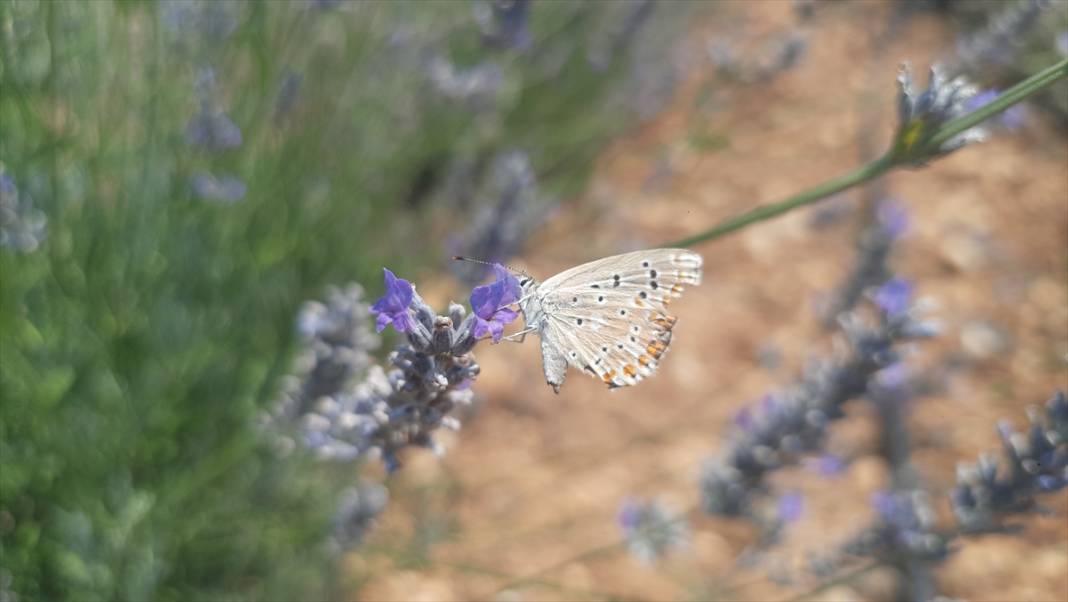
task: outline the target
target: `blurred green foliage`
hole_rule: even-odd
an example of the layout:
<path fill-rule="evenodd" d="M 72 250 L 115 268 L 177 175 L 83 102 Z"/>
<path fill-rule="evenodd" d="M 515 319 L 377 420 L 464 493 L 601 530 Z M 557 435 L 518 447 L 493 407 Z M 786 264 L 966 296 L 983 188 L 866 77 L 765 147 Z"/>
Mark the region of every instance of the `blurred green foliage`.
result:
<path fill-rule="evenodd" d="M 293 318 L 302 300 L 320 296 L 326 284 L 357 280 L 376 288 L 383 263 L 401 271 L 441 258 L 441 235 L 464 224 L 465 204 L 432 203 L 451 163 L 461 156 L 481 164 L 504 147 L 528 150 L 549 194 L 564 196 L 579 189 L 597 150 L 635 116 L 625 88 L 642 75 L 628 58 L 640 32 L 648 48 L 666 48 L 687 17 L 682 10 L 658 11 L 648 23 L 630 23 L 635 6 L 623 3 L 538 3 L 530 12 L 531 46 L 523 51 L 483 45 L 469 2 L 244 2 L 201 5 L 172 2 L 45 2 L 13 0 L 0 3 L 0 165 L 47 216 L 47 238 L 35 253 L 0 248 L 0 455 L 0 569 L 19 599 L 316 599 L 335 595 L 324 545 L 337 489 L 355 476 L 332 480 L 300 453 L 278 458 L 257 436 L 256 418 L 273 397 L 294 348 Z M 430 87 L 423 64 L 438 54 L 462 69 L 492 59 L 504 77 L 486 107 L 444 98 Z M 216 80 L 216 101 L 243 132 L 240 147 L 209 153 L 189 143 L 186 130 L 200 103 L 194 81 L 209 66 Z M 226 204 L 196 198 L 189 181 L 199 171 L 235 174 L 248 185 L 244 200 Z M 589 59 L 598 47 L 611 59 L 603 66 Z"/>

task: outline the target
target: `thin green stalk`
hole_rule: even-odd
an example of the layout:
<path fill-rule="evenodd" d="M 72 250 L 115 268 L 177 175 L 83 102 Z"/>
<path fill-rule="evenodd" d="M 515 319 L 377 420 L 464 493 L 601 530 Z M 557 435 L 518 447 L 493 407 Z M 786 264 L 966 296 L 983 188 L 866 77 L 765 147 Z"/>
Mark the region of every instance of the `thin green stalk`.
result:
<path fill-rule="evenodd" d="M 671 247 L 687 247 L 714 239 L 761 221 L 767 220 L 802 206 L 808 205 L 840 192 L 878 177 L 895 166 L 888 156 L 884 156 L 843 176 L 833 179 L 779 203 L 759 206 L 747 212 L 726 221 L 704 232 L 664 245 Z"/>
<path fill-rule="evenodd" d="M 1001 93 L 996 99 L 969 113 L 959 117 L 947 123 L 931 139 L 929 143 L 936 148 L 956 136 L 986 120 L 1004 111 L 1015 104 L 1051 85 L 1060 79 L 1068 75 L 1068 57 L 1055 64 L 1040 71 Z"/>
<path fill-rule="evenodd" d="M 900 165 L 888 154 L 854 171 L 824 183 L 781 202 L 759 206 L 701 233 L 664 245 L 674 247 L 687 247 L 718 238 L 758 222 L 770 219 L 797 208 L 808 205 L 878 177 Z M 948 122 L 926 143 L 936 148 L 956 136 L 1041 90 L 1068 75 L 1068 59 L 1064 59 L 1026 79 L 1002 93 L 993 101 L 972 112 Z"/>

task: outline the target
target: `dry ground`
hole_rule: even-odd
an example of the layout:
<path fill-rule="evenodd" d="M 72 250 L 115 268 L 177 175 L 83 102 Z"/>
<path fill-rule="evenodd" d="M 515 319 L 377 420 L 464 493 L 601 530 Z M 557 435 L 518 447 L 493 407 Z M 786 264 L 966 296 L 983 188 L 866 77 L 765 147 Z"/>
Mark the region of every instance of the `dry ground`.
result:
<path fill-rule="evenodd" d="M 653 567 L 639 564 L 618 547 L 617 508 L 626 495 L 663 496 L 679 510 L 698 504 L 697 477 L 702 461 L 719 447 L 737 410 L 792 380 L 809 357 L 830 352 L 832 336 L 821 327 L 813 307 L 839 284 L 850 264 L 859 190 L 830 202 L 843 216 L 829 227 L 813 228 L 813 210 L 804 210 L 696 248 L 705 257 L 705 283 L 672 306 L 679 320 L 672 348 L 656 377 L 633 388 L 608 393 L 600 383 L 573 372 L 559 397 L 543 384 L 537 344 L 480 346 L 478 392 L 486 401 L 440 461 L 424 452 L 412 453 L 405 471 L 388 481 L 394 499 L 363 553 L 347 560 L 354 574 L 373 574 L 352 596 L 370 600 L 790 599 L 818 585 L 811 578 L 780 586 L 767 577 L 769 567 L 793 565 L 805 551 L 832 548 L 869 517 L 868 494 L 886 484 L 885 470 L 871 451 L 872 422 L 867 407 L 856 402 L 832 441 L 832 448 L 859 456 L 842 477 L 832 481 L 804 469 L 785 471 L 774 483 L 806 494 L 806 512 L 766 563 L 744 570 L 736 562 L 755 534 L 745 525 L 705 517 L 693 523 L 690 548 Z M 880 148 L 892 130 L 894 78 L 899 60 L 908 59 L 920 68 L 950 49 L 946 25 L 930 13 L 913 18 L 877 53 L 864 24 L 885 26 L 890 14 L 884 4 L 831 5 L 811 25 L 808 50 L 799 65 L 763 85 L 713 84 L 709 63 L 695 63 L 692 75 L 665 113 L 606 152 L 590 192 L 530 243 L 519 264 L 541 276 L 615 252 L 657 244 L 699 230 L 759 203 L 777 200 L 859 165 L 865 138 Z M 957 462 L 999 447 L 993 424 L 1001 417 L 1023 426 L 1026 407 L 1065 387 L 1068 356 L 1068 157 L 1063 136 L 1035 113 L 1028 126 L 918 170 L 897 172 L 884 181 L 886 192 L 907 206 L 913 225 L 893 256 L 897 272 L 914 280 L 921 295 L 937 301 L 946 335 L 917 349 L 916 364 L 933 370 L 951 365 L 944 390 L 914 404 L 915 461 L 943 510 Z M 1050 498 L 1051 516 L 1025 518 L 1020 536 L 989 536 L 966 544 L 937 573 L 940 592 L 968 600 L 1068 600 L 1068 494 Z M 726 35 L 760 41 L 793 24 L 788 2 L 752 2 L 719 6 L 695 34 L 697 40 Z M 889 574 L 876 571 L 813 594 L 813 599 L 879 599 L 887 595 Z M 695 130 L 721 142 L 716 149 L 693 144 Z"/>

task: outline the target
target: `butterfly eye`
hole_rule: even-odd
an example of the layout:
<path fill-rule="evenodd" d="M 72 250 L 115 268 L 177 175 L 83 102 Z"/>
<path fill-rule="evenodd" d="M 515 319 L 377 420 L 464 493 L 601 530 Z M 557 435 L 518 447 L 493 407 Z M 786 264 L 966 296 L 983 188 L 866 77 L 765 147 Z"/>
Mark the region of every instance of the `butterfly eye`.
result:
<path fill-rule="evenodd" d="M 525 286 L 530 283 L 532 279 L 528 277 L 520 280 L 520 286 Z"/>

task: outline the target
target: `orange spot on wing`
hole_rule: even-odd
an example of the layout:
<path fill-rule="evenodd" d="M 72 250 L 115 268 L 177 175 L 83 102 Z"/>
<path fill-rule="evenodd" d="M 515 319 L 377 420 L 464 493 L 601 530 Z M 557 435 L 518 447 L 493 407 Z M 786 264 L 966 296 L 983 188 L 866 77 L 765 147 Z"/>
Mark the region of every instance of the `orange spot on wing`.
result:
<path fill-rule="evenodd" d="M 648 356 L 643 354 L 638 357 L 638 363 L 642 366 L 647 366 L 651 360 Z"/>
<path fill-rule="evenodd" d="M 623 371 L 624 374 L 630 377 L 634 377 L 637 372 L 636 368 L 632 365 L 629 364 L 624 366 Z"/>
<path fill-rule="evenodd" d="M 605 384 L 611 385 L 616 373 L 614 370 L 609 370 L 602 375 L 602 379 Z"/>

